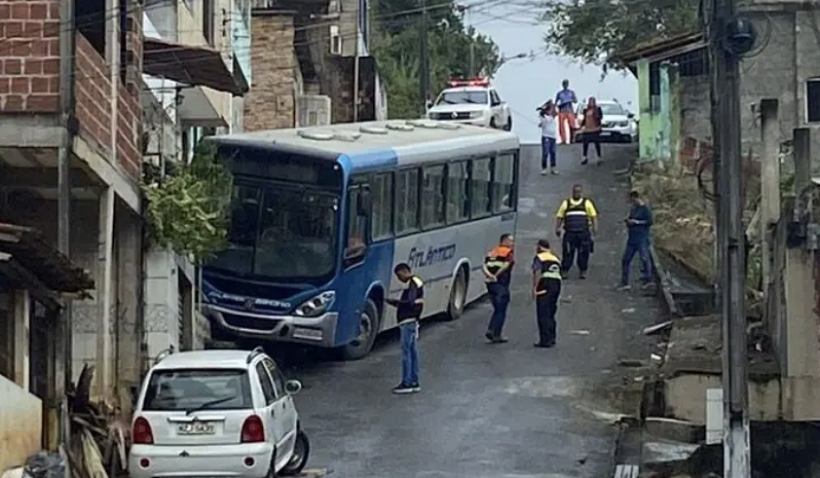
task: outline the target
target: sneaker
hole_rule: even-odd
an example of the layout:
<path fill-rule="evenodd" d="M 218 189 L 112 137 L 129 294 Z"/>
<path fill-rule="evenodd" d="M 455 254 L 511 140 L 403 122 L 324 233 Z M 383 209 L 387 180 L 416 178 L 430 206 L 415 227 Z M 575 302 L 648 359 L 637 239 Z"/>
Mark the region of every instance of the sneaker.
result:
<path fill-rule="evenodd" d="M 417 393 L 421 391 L 421 388 L 419 383 L 414 383 L 416 384 L 411 385 L 411 388 L 413 393 Z"/>
<path fill-rule="evenodd" d="M 627 284 L 620 284 L 617 288 L 617 290 L 622 291 L 628 291 L 632 289 L 631 285 Z"/>
<path fill-rule="evenodd" d="M 585 272 L 581 272 L 579 276 L 579 277 L 581 280 L 585 280 L 587 277 Z"/>
<path fill-rule="evenodd" d="M 541 173 L 542 177 L 543 175 L 547 175 L 547 171 L 546 169 L 542 169 Z"/>
<path fill-rule="evenodd" d="M 550 174 L 554 175 L 558 175 L 557 169 L 553 168 L 550 170 Z"/>
<path fill-rule="evenodd" d="M 536 348 L 550 348 L 554 347 L 555 343 L 554 342 L 550 343 L 539 343 L 541 342 L 533 344 L 533 346 Z"/>
<path fill-rule="evenodd" d="M 491 331 L 487 331 L 484 335 L 484 336 L 488 341 L 492 342 L 494 339 L 494 335 Z"/>
<path fill-rule="evenodd" d="M 491 342 L 495 344 L 499 344 L 508 343 L 509 341 L 506 337 L 502 336 L 496 336 L 498 337 L 493 337 L 491 340 Z"/>
<path fill-rule="evenodd" d="M 589 162 L 587 157 L 584 157 L 581 162 L 581 165 L 585 165 Z"/>
<path fill-rule="evenodd" d="M 409 385 L 404 385 L 402 384 L 392 389 L 392 393 L 397 394 L 407 394 L 414 393 L 414 387 Z"/>

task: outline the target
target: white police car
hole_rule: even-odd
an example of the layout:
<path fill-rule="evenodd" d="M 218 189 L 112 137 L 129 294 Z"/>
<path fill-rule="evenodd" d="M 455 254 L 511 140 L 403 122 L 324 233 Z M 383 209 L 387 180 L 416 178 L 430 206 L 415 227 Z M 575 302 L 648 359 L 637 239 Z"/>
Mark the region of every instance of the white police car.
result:
<path fill-rule="evenodd" d="M 441 92 L 435 102 L 429 108 L 427 112 L 428 119 L 440 121 L 451 121 L 478 126 L 508 130 L 512 130 L 512 116 L 510 108 L 501 98 L 496 90 L 490 85 L 489 80 L 480 78 L 467 80 L 453 80 L 447 83 L 449 87 Z"/>

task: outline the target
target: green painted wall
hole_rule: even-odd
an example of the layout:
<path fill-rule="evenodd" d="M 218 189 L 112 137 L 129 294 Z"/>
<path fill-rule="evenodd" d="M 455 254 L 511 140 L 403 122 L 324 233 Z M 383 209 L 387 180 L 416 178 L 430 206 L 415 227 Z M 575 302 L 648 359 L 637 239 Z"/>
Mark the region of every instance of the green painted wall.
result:
<path fill-rule="evenodd" d="M 650 95 L 650 62 L 645 59 L 637 60 L 637 69 L 640 111 L 639 132 L 639 160 L 646 161 L 662 159 L 670 160 L 677 143 L 673 134 L 679 121 L 679 115 L 673 112 L 679 110 L 675 97 L 674 73 L 670 72 L 671 68 L 661 68 L 661 96 L 653 100 Z"/>

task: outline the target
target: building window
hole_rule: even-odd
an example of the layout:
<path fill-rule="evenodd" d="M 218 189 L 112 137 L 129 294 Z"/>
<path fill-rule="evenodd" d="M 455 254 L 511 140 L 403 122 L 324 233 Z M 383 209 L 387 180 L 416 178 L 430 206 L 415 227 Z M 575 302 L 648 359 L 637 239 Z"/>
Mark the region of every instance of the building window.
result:
<path fill-rule="evenodd" d="M 808 79 L 806 86 L 807 122 L 820 122 L 820 78 Z"/>
<path fill-rule="evenodd" d="M 371 223 L 372 227 L 371 236 L 374 241 L 386 239 L 392 236 L 392 226 L 393 204 L 392 192 L 393 188 L 391 173 L 384 173 L 375 175 L 372 184 L 372 194 L 373 200 L 372 219 Z"/>
<path fill-rule="evenodd" d="M 396 172 L 396 198 L 395 202 L 396 234 L 401 234 L 417 230 L 419 226 L 418 218 L 419 196 L 419 171 L 415 169 Z"/>
<path fill-rule="evenodd" d="M 0 374 L 10 380 L 14 381 L 14 359 L 15 351 L 14 316 L 13 297 L 11 291 L 0 291 Z"/>
<path fill-rule="evenodd" d="M 212 46 L 214 46 L 214 15 L 215 17 L 213 0 L 202 0 L 202 22 L 203 34 L 207 43 Z"/>
<path fill-rule="evenodd" d="M 423 179 L 422 202 L 421 213 L 422 211 L 422 228 L 429 228 L 445 224 L 445 167 L 443 166 L 432 166 L 423 168 Z"/>
<path fill-rule="evenodd" d="M 679 77 L 696 77 L 706 75 L 708 71 L 708 56 L 704 47 L 699 49 L 679 54 L 672 57 L 667 60 L 672 64 L 677 65 L 677 72 Z"/>
<path fill-rule="evenodd" d="M 494 164 L 493 187 L 493 206 L 494 212 L 505 212 L 513 209 L 515 198 L 514 181 L 515 183 L 515 157 L 512 155 L 503 155 L 496 158 Z"/>
<path fill-rule="evenodd" d="M 82 34 L 95 50 L 105 59 L 106 54 L 106 23 L 110 18 L 110 13 L 107 9 L 107 5 L 106 0 L 84 0 L 75 2 L 75 14 L 77 31 Z M 114 12 L 116 18 L 117 11 Z"/>
<path fill-rule="evenodd" d="M 649 78 L 650 112 L 656 113 L 660 111 L 660 61 L 656 61 L 649 64 Z"/>
<path fill-rule="evenodd" d="M 469 192 L 469 163 L 465 161 L 453 163 L 448 166 L 447 211 L 447 220 L 448 224 L 456 224 L 464 221 L 469 218 L 470 211 Z"/>
<path fill-rule="evenodd" d="M 471 180 L 472 185 L 471 190 L 471 198 L 472 204 L 471 210 L 473 218 L 487 216 L 491 213 L 490 204 L 490 200 L 492 173 L 492 162 L 490 158 L 484 159 L 473 160 Z"/>

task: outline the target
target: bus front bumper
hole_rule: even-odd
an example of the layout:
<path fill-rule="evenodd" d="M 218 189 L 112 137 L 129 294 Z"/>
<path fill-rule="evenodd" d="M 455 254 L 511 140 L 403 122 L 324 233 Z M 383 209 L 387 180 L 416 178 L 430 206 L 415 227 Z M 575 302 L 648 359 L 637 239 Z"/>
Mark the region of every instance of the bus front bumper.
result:
<path fill-rule="evenodd" d="M 242 312 L 213 305 L 203 304 L 203 312 L 212 324 L 232 335 L 240 337 L 307 344 L 319 347 L 334 347 L 338 314 L 334 312 L 329 312 L 317 317 L 310 318 L 294 316 L 266 315 Z"/>

